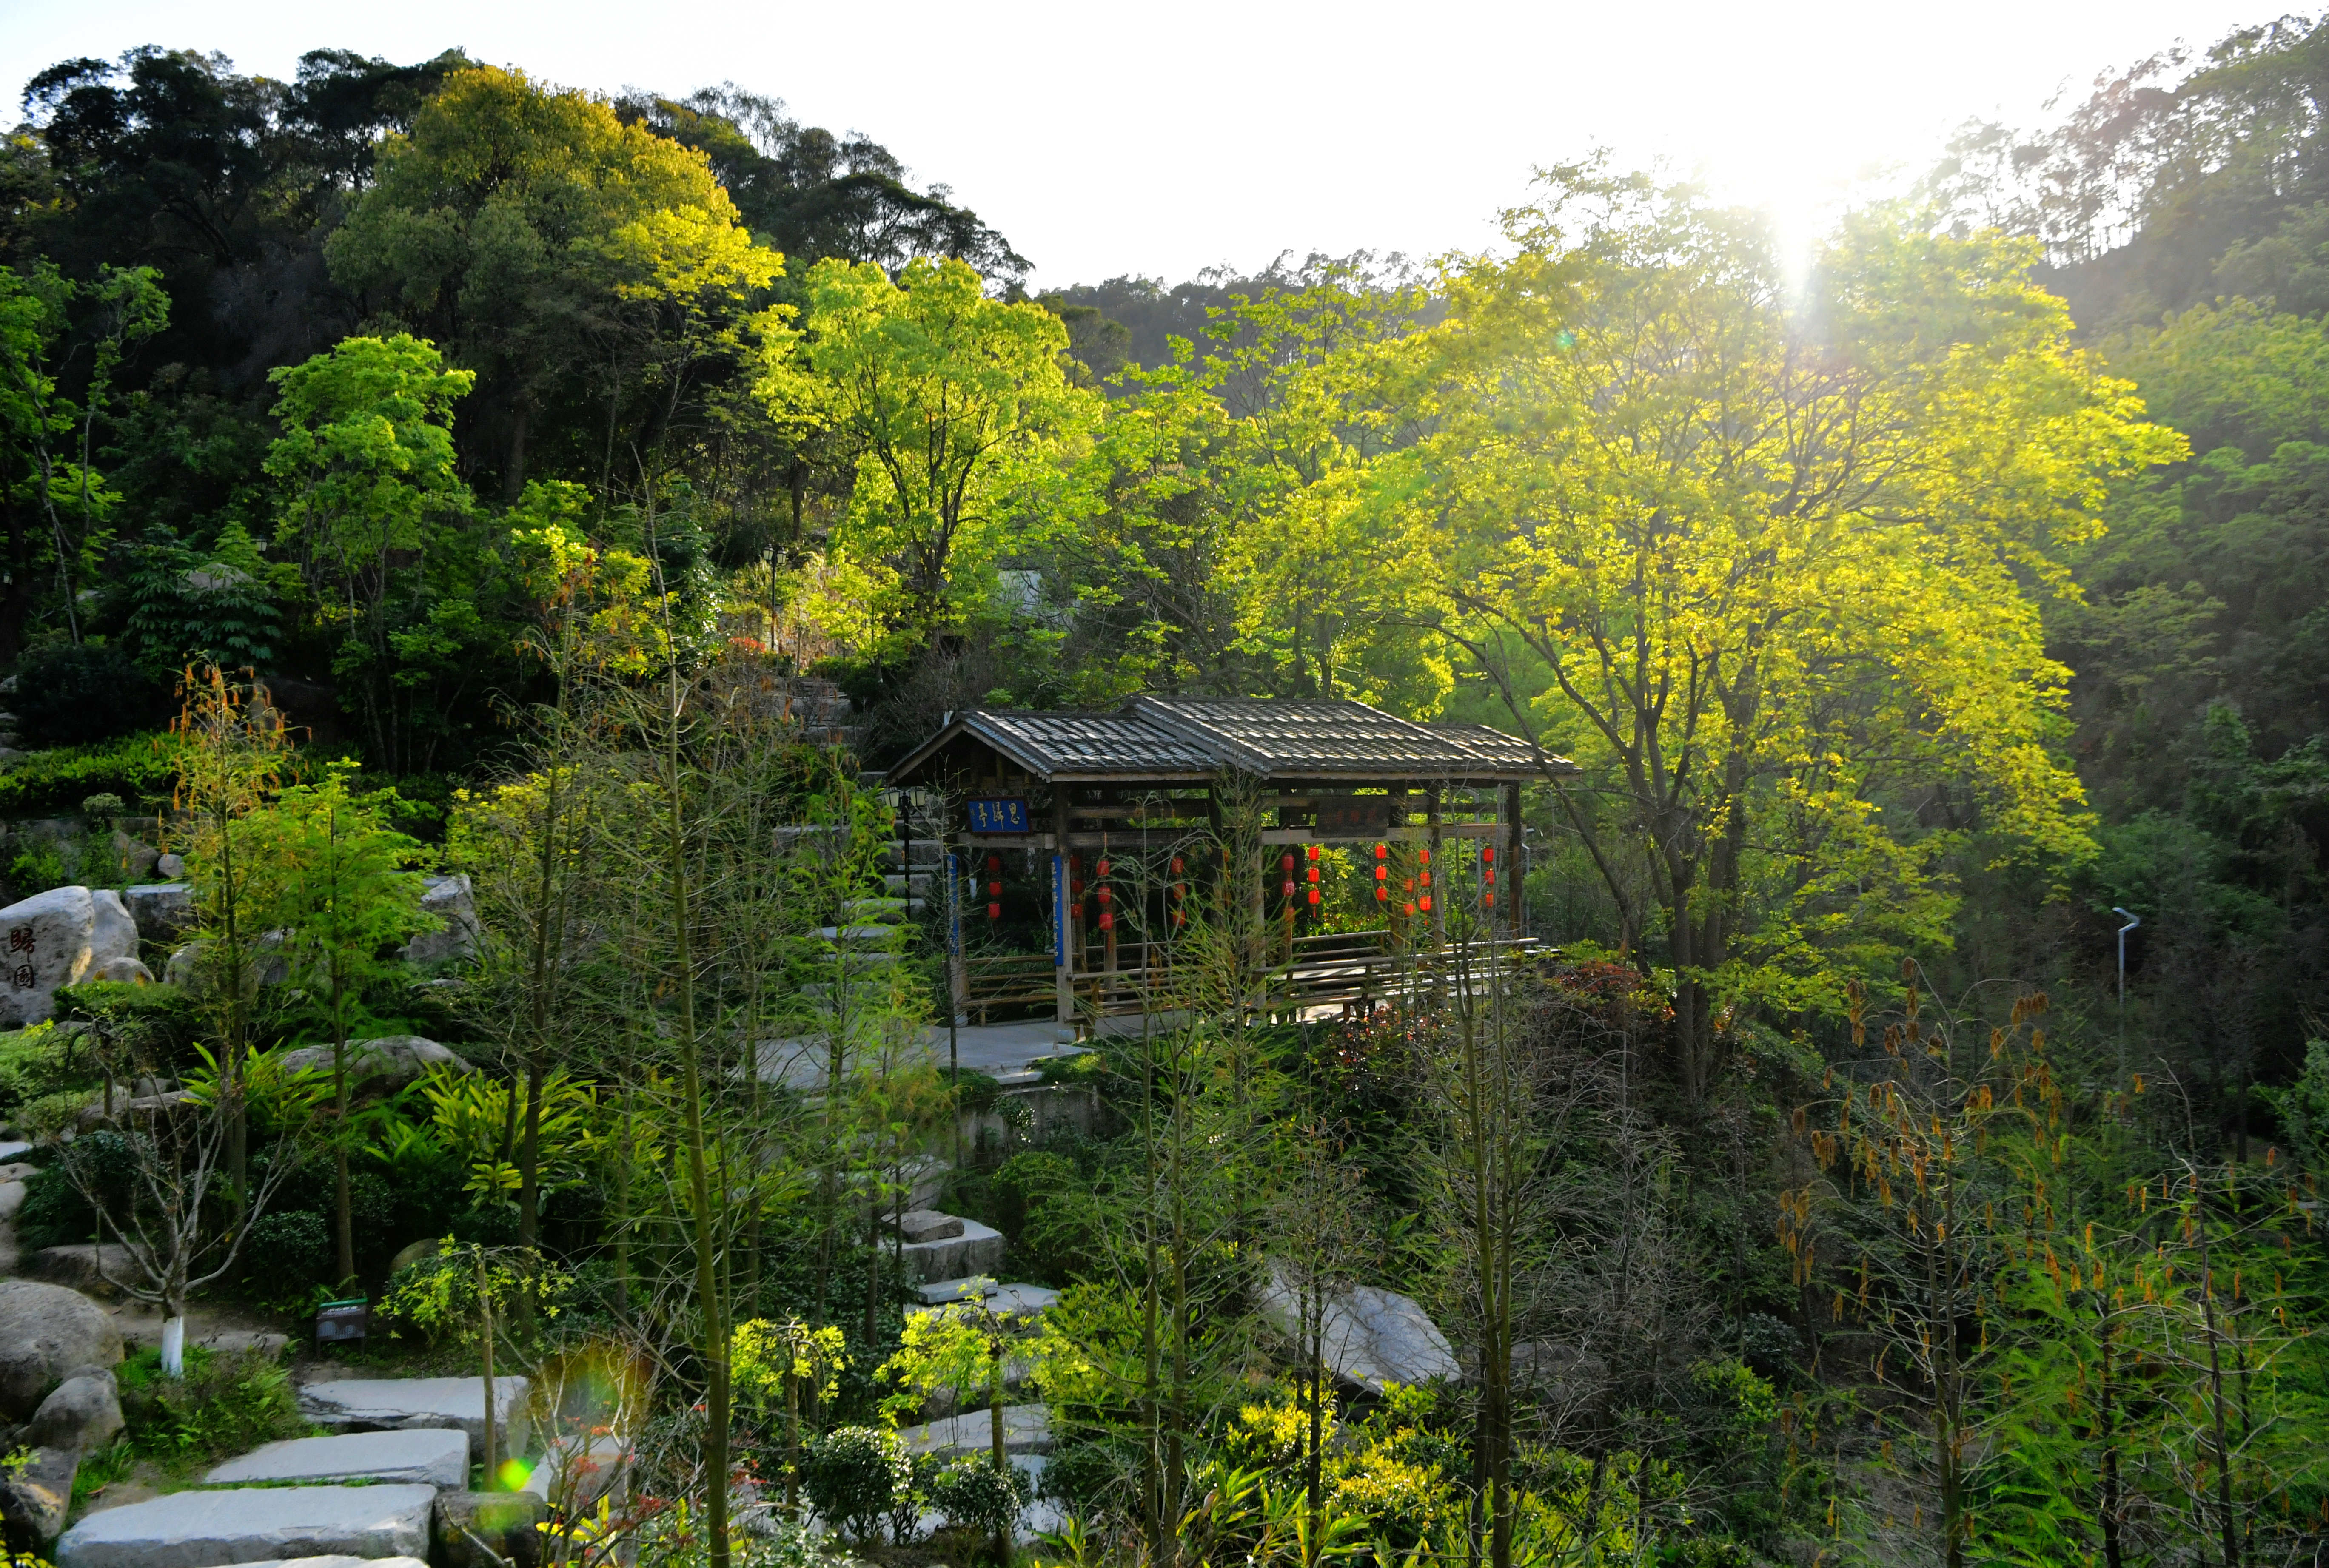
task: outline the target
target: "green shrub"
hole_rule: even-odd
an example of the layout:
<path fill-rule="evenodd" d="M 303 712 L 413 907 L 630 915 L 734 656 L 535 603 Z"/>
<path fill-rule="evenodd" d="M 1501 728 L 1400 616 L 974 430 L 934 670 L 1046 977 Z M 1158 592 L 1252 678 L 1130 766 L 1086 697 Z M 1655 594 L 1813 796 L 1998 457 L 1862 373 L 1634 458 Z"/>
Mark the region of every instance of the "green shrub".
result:
<path fill-rule="evenodd" d="M 941 1469 L 929 1488 L 930 1501 L 951 1526 L 972 1530 L 985 1537 L 1013 1529 L 1032 1492 L 1027 1478 L 1009 1463 L 997 1469 L 989 1457 L 964 1459 Z"/>
<path fill-rule="evenodd" d="M 989 1188 L 992 1222 L 1015 1243 L 1019 1239 L 1033 1209 L 1055 1193 L 1076 1185 L 1079 1173 L 1074 1163 L 1061 1154 L 1044 1150 L 1026 1150 L 1004 1160 L 993 1176 Z"/>
<path fill-rule="evenodd" d="M 0 817 L 13 818 L 77 810 L 80 802 L 93 793 L 111 793 L 129 802 L 159 803 L 167 800 L 176 779 L 176 740 L 166 733 L 143 732 L 93 745 L 66 746 L 33 753 L 0 777 Z"/>
<path fill-rule="evenodd" d="M 957 1101 L 958 1111 L 968 1113 L 979 1113 L 992 1108 L 1001 1093 L 1002 1087 L 998 1080 L 988 1075 L 974 1071 L 964 1071 L 959 1074 Z"/>
<path fill-rule="evenodd" d="M 836 1523 L 847 1535 L 860 1542 L 870 1542 L 912 1482 L 912 1468 L 895 1433 L 876 1428 L 847 1425 L 816 1438 L 809 1445 L 804 1478 L 805 1490 L 822 1517 Z"/>
<path fill-rule="evenodd" d="M 157 1347 L 143 1348 L 116 1369 L 127 1435 L 138 1451 L 184 1464 L 209 1463 L 279 1439 L 305 1435 L 310 1429 L 298 1414 L 288 1368 L 259 1349 L 222 1353 L 192 1346 L 184 1353 L 184 1377 L 174 1380 L 162 1375 Z"/>
<path fill-rule="evenodd" d="M 0 1113 L 10 1112 L 43 1096 L 95 1086 L 101 1081 L 97 1060 L 77 1029 L 61 1029 L 51 1024 L 42 1024 L 0 1037 Z"/>
<path fill-rule="evenodd" d="M 94 1210 L 61 1169 L 42 1170 L 26 1178 L 26 1193 L 15 1217 L 19 1244 L 26 1253 L 48 1247 L 89 1242 L 94 1238 L 98 1222 Z"/>
<path fill-rule="evenodd" d="M 151 1064 L 175 1065 L 192 1062 L 192 1045 L 203 1028 L 203 1018 L 193 1000 L 176 985 L 92 981 L 61 988 L 55 992 L 59 1018 L 88 1020 L 95 1025 L 111 1046 L 114 1059 L 128 1058 Z"/>
<path fill-rule="evenodd" d="M 335 1245 L 326 1219 L 322 1215 L 304 1210 L 280 1210 L 263 1214 L 251 1226 L 247 1244 L 251 1259 L 263 1262 L 269 1287 L 296 1288 L 325 1281 L 334 1261 Z"/>

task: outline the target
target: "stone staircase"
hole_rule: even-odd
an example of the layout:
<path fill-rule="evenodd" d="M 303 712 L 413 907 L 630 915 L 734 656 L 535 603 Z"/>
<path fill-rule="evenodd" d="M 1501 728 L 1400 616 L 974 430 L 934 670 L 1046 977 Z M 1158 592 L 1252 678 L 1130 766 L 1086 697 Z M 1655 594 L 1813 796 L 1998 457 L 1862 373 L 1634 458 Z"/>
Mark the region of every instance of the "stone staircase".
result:
<path fill-rule="evenodd" d="M 1001 1234 L 977 1221 L 921 1207 L 899 1216 L 894 1225 L 903 1275 L 919 1300 L 906 1309 L 910 1315 L 981 1308 L 1029 1324 L 1061 1300 L 1058 1291 L 1027 1282 L 998 1282 L 1006 1261 L 1007 1241 Z M 950 1459 L 987 1457 L 992 1451 L 992 1413 L 987 1410 L 957 1411 L 949 1398 L 925 1406 L 923 1423 L 900 1428 L 899 1436 L 909 1455 Z M 1047 1405 L 1020 1398 L 1028 1367 L 1015 1357 L 1005 1364 L 1004 1448 L 1007 1460 L 1038 1489 L 1052 1443 Z M 1015 1535 L 1023 1545 L 1061 1526 L 1058 1507 L 1039 1497 L 1023 1511 Z"/>
<path fill-rule="evenodd" d="M 480 1544 L 503 1556 L 535 1545 L 536 1528 L 554 1505 L 588 1504 L 619 1482 L 629 1463 L 627 1450 L 601 1439 L 584 1448 L 550 1433 L 539 1443 L 530 1428 L 531 1385 L 524 1376 L 503 1376 L 494 1383 L 495 1452 L 526 1470 L 516 1491 L 469 1491 L 473 1465 L 485 1463 L 486 1394 L 482 1377 L 325 1380 L 298 1389 L 301 1414 L 331 1434 L 272 1442 L 212 1469 L 194 1489 L 95 1510 L 61 1535 L 52 1555 L 58 1568 L 171 1568 L 314 1556 L 481 1563 Z"/>

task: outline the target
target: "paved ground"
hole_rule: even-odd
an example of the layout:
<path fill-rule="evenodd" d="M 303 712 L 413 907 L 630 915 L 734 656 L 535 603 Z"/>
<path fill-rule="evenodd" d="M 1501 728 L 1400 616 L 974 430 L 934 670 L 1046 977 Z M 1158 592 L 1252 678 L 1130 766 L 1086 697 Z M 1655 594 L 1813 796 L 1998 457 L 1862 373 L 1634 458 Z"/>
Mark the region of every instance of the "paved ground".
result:
<path fill-rule="evenodd" d="M 1059 1042 L 1057 1026 L 1051 1020 L 1032 1020 L 1014 1023 L 962 1027 L 954 1031 L 953 1055 L 950 1058 L 948 1030 L 941 1026 L 925 1029 L 919 1040 L 906 1047 L 907 1052 L 943 1066 L 956 1061 L 963 1070 L 981 1073 L 1009 1082 L 1020 1075 L 1032 1082 L 1042 1063 L 1085 1053 L 1089 1047 Z M 759 1056 L 762 1079 L 805 1091 L 822 1087 L 827 1067 L 827 1042 L 820 1037 L 801 1037 L 762 1043 Z"/>

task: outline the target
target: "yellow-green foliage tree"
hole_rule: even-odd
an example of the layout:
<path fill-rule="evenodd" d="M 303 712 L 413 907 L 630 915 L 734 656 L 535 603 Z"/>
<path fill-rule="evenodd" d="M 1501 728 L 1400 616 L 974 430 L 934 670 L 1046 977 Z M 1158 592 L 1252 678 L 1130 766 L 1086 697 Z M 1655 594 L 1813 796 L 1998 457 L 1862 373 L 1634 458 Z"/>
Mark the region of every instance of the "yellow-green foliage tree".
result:
<path fill-rule="evenodd" d="M 1616 803 L 1604 864 L 1630 860 L 1653 891 L 1644 911 L 1624 875 L 1609 880 L 1635 933 L 1662 925 L 1677 989 L 1677 1080 L 1695 1098 L 1713 1081 L 1721 1014 L 1736 1005 L 1835 1009 L 1845 981 L 1909 943 L 1946 942 L 1953 903 L 1939 857 L 1976 828 L 2015 851 L 2073 860 L 2089 850 L 2080 784 L 2059 756 L 2064 671 L 2042 648 L 2039 599 L 2069 590 L 2062 554 L 2094 533 L 2107 481 L 2175 455 L 2182 445 L 2070 344 L 2068 314 L 2029 278 L 2034 249 L 1994 237 L 1934 237 L 1905 212 L 1862 213 L 1839 231 L 1798 285 L 1758 223 L 1644 181 L 1571 169 L 1551 175 L 1540 203 L 1506 215 L 1512 254 L 1453 268 L 1441 324 L 1377 352 L 1419 436 L 1372 466 L 1373 504 L 1428 520 L 1446 629 L 1504 681 L 1516 719 L 1582 762 Z"/>
<path fill-rule="evenodd" d="M 831 431 L 855 470 L 851 500 L 832 547 L 859 589 L 840 634 L 880 658 L 910 653 L 976 614 L 989 601 L 999 566 L 1041 546 L 1052 526 L 1073 512 L 1064 460 L 1081 448 L 1099 412 L 1098 395 L 1069 382 L 1066 328 L 1042 306 L 989 298 L 977 274 L 963 262 L 913 260 L 894 281 L 877 266 L 828 259 L 810 268 L 805 280 L 806 309 L 797 340 L 771 339 L 761 389 L 768 404 L 789 419 L 811 421 Z"/>

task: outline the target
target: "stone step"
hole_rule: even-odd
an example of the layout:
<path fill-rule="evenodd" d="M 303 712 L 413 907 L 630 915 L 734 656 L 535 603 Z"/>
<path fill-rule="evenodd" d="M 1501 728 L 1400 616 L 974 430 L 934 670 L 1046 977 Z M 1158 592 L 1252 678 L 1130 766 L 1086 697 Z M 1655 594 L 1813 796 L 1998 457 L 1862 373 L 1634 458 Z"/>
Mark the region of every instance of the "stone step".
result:
<path fill-rule="evenodd" d="M 919 913 L 923 906 L 921 898 L 883 897 L 859 898 L 847 901 L 841 907 L 841 917 L 847 922 L 894 925 L 905 919 L 910 912 Z"/>
<path fill-rule="evenodd" d="M 983 1276 L 990 1278 L 1002 1264 L 1007 1244 L 1001 1233 L 973 1220 L 962 1220 L 959 1235 L 902 1244 L 898 1250 L 902 1274 L 909 1283 L 919 1285 L 955 1282 Z"/>
<path fill-rule="evenodd" d="M 900 1428 L 897 1435 L 909 1456 L 935 1455 L 944 1459 L 992 1453 L 992 1412 L 984 1410 L 950 1416 L 919 1425 Z M 1005 1455 L 1050 1453 L 1052 1444 L 1048 1406 L 1041 1404 L 1008 1406 L 1004 1409 L 1004 1445 Z"/>
<path fill-rule="evenodd" d="M 256 1487 L 212 1491 L 183 1491 L 91 1514 L 62 1535 L 53 1554 L 56 1568 L 178 1568 L 337 1554 L 366 1559 L 421 1558 L 429 1551 L 435 1486 L 391 1484 L 370 1486 Z"/>
<path fill-rule="evenodd" d="M 342 1432 L 369 1432 L 457 1429 L 468 1434 L 471 1460 L 484 1461 L 485 1402 L 481 1377 L 427 1377 L 398 1379 L 346 1379 L 310 1383 L 297 1391 L 301 1414 L 314 1424 Z M 523 1453 L 530 1433 L 530 1379 L 515 1375 L 495 1378 L 497 1441 L 504 1455 Z"/>
<path fill-rule="evenodd" d="M 888 943 L 899 934 L 894 926 L 879 923 L 865 923 L 844 925 L 829 925 L 819 928 L 818 934 L 826 942 L 837 944 L 845 943 L 863 945 Z"/>
<path fill-rule="evenodd" d="M 203 1478 L 206 1486 L 225 1486 L 297 1481 L 333 1482 L 401 1482 L 445 1488 L 465 1488 L 468 1478 L 469 1445 L 465 1432 L 448 1428 L 358 1432 L 274 1441 L 214 1468 Z"/>
<path fill-rule="evenodd" d="M 929 1282 L 915 1287 L 921 1304 L 907 1308 L 908 1312 L 933 1310 L 957 1302 L 969 1300 L 984 1302 L 995 1311 L 1028 1317 L 1036 1316 L 1059 1301 L 1061 1294 L 1058 1291 L 1028 1283 L 995 1283 L 992 1279 L 975 1278 Z"/>

